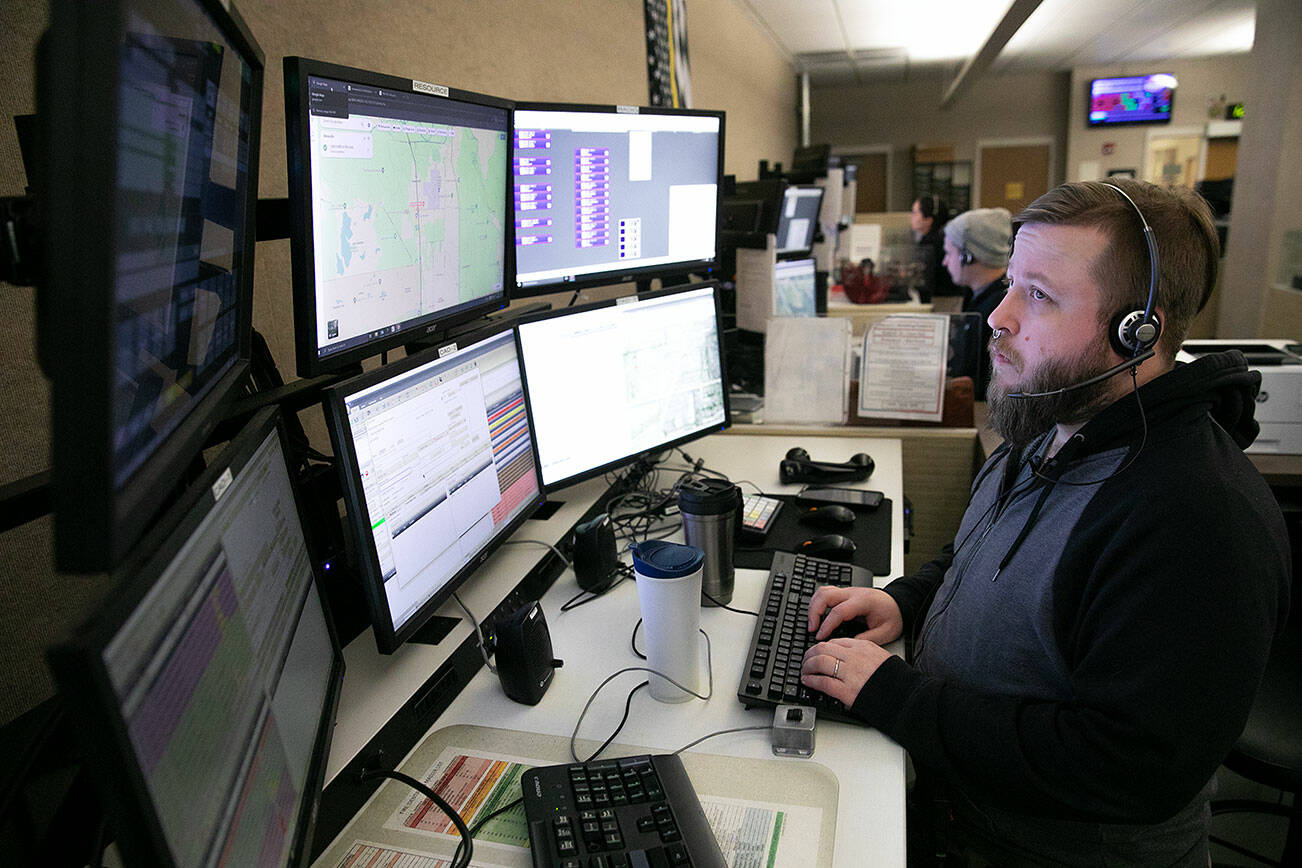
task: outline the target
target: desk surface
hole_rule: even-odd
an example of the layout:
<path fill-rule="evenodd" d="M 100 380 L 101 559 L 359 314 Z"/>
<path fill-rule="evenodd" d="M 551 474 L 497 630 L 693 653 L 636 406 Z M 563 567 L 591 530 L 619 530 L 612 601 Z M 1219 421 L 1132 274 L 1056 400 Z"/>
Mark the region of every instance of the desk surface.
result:
<path fill-rule="evenodd" d="M 635 585 L 628 581 L 597 601 L 562 614 L 559 606 L 578 591 L 570 571 L 565 571 L 542 600 L 556 656 L 566 662 L 540 705 L 529 707 L 507 700 L 493 674 L 482 668 L 434 725 L 472 724 L 569 737 L 587 698 L 610 673 L 639 662 L 628 646 L 639 612 Z M 820 762 L 837 776 L 839 788 L 834 866 L 905 865 L 904 750 L 875 730 L 823 720 L 818 726 L 814 758 L 783 762 Z M 714 693 L 711 700 L 662 705 L 642 692 L 633 701 L 633 713 L 617 741 L 671 752 L 709 732 L 771 722 L 772 711 L 744 709 L 735 695 L 754 622 L 751 617 L 713 608 L 701 610 L 701 625 L 712 638 Z M 348 665 L 328 771 L 331 779 L 471 631 L 463 621 L 439 647 L 406 646 L 390 657 L 379 656 L 369 632 L 352 642 L 345 651 Z M 795 492 L 800 486 L 782 486 L 777 479 L 777 463 L 792 443 L 781 437 L 730 435 L 710 437 L 684 447 L 709 468 L 775 493 Z M 490 561 L 460 594 L 477 616 L 491 608 L 544 551 L 531 546 L 507 546 Z M 875 458 L 876 472 L 861 487 L 880 489 L 898 503 L 903 491 L 899 440 L 844 437 L 820 440 L 819 447 L 835 454 L 867 451 Z M 594 480 L 559 493 L 567 504 L 547 522 L 529 522 L 516 537 L 557 542 L 605 485 Z M 646 675 L 628 672 L 602 691 L 585 719 L 579 737 L 603 740 L 620 720 L 627 692 Z M 773 759 L 766 732 L 746 732 L 712 738 L 693 749 L 709 754 Z M 767 573 L 738 569 L 733 608 L 758 608 Z M 892 523 L 891 579 L 900 574 L 903 564 L 902 510 L 896 509 Z M 440 614 L 458 616 L 454 603 Z M 504 581 L 497 585 L 489 578 L 500 573 Z"/>

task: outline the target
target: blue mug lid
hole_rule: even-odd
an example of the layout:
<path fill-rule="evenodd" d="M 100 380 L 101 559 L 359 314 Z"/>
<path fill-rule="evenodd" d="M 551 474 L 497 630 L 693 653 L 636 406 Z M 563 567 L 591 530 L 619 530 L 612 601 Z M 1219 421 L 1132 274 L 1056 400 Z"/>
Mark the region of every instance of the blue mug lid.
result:
<path fill-rule="evenodd" d="M 697 547 L 660 540 L 652 540 L 636 544 L 631 547 L 635 568 L 638 573 L 647 577 L 672 579 L 687 576 L 701 568 L 705 557 L 703 551 Z"/>

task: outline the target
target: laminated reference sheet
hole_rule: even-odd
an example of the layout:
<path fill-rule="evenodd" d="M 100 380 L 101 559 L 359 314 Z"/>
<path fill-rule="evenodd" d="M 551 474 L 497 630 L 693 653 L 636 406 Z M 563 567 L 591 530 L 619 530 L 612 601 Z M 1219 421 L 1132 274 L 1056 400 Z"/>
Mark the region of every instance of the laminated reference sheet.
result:
<path fill-rule="evenodd" d="M 776 791 L 757 785 L 759 798 L 741 799 L 700 792 L 700 802 L 730 868 L 786 868 L 830 861 L 835 818 L 835 785 L 830 773 L 815 764 L 788 767 L 793 797 L 770 802 Z M 453 824 L 425 796 L 395 781 L 386 781 L 315 863 L 316 868 L 448 868 L 459 838 Z M 486 748 L 480 733 L 503 732 L 477 727 L 451 727 L 456 732 L 434 731 L 426 740 L 445 732 L 453 740 L 439 739 L 437 759 L 420 763 L 431 745 L 420 745 L 403 765 L 405 769 L 432 788 L 461 814 L 468 825 L 519 798 L 522 773 L 530 767 L 554 764 L 558 759 L 533 758 Z M 517 805 L 491 819 L 476 835 L 471 865 L 481 868 L 529 868 L 532 864 L 523 806 Z M 729 781 L 728 771 L 744 771 L 769 781 L 775 762 L 686 754 L 683 758 L 694 779 Z M 516 747 L 539 747 L 553 738 L 521 734 L 526 742 Z M 609 756 L 628 755 L 629 751 L 612 746 Z"/>
<path fill-rule="evenodd" d="M 948 351 L 949 316 L 942 314 L 905 314 L 887 317 L 865 330 L 862 347 L 859 387 L 858 416 L 867 417 L 939 422 L 942 418 Z"/>
<path fill-rule="evenodd" d="M 766 423 L 842 424 L 848 415 L 851 322 L 843 317 L 776 318 L 769 321 L 765 345 L 765 419 Z"/>

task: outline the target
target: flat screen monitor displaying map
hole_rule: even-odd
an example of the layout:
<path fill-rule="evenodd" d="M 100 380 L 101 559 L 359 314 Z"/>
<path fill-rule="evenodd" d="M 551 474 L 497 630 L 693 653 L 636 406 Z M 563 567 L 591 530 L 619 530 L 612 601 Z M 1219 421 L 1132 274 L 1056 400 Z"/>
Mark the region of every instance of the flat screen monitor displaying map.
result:
<path fill-rule="evenodd" d="M 774 291 L 773 310 L 774 316 L 785 317 L 812 317 L 817 315 L 816 306 L 816 261 L 812 259 L 780 260 L 774 266 Z"/>
<path fill-rule="evenodd" d="M 300 376 L 310 376 L 347 366 L 391 347 L 433 334 L 505 304 L 510 150 L 508 101 L 410 79 L 400 78 L 289 56 L 284 61 L 297 368 Z"/>
<path fill-rule="evenodd" d="M 549 492 L 624 464 L 640 455 L 678 445 L 728 426 L 730 417 L 720 338 L 717 285 L 712 282 L 647 294 L 632 302 L 602 302 L 583 308 L 559 311 L 524 320 L 517 326 L 530 411 L 536 434 L 543 484 Z"/>
<path fill-rule="evenodd" d="M 327 419 L 340 470 L 347 516 L 379 651 L 390 654 L 404 641 L 422 639 L 418 632 L 441 605 L 542 502 L 533 436 L 525 404 L 521 368 L 513 333 L 510 329 L 416 354 L 353 379 L 329 391 Z"/>
<path fill-rule="evenodd" d="M 513 296 L 534 295 L 566 289 L 712 270 L 718 255 L 718 206 L 723 167 L 724 113 L 711 111 L 586 105 L 518 104 L 514 114 L 513 192 L 515 227 L 515 268 Z"/>

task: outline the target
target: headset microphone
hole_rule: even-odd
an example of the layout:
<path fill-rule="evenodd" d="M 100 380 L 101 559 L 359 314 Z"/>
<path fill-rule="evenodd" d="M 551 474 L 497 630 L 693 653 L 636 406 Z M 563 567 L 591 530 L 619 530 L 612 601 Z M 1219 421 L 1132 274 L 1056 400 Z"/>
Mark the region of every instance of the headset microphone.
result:
<path fill-rule="evenodd" d="M 1112 184 L 1103 184 L 1114 190 L 1126 200 L 1139 217 L 1149 254 L 1150 266 L 1149 292 L 1145 308 L 1141 310 L 1122 311 L 1112 318 L 1108 330 L 1109 343 L 1120 356 L 1132 355 L 1125 361 L 1089 378 L 1059 389 L 1041 392 L 1016 392 L 1007 394 L 1008 398 L 1023 399 L 1055 396 L 1096 384 L 1135 367 L 1155 355 L 1155 347 L 1161 334 L 1162 324 L 1154 311 L 1160 274 L 1158 254 L 1154 231 L 1133 199 L 1121 188 Z M 999 336 L 1003 330 L 996 330 L 995 337 Z"/>
<path fill-rule="evenodd" d="M 1041 392 L 1020 392 L 1010 393 L 1005 397 L 1019 399 L 1025 399 L 1055 396 L 1096 384 L 1136 366 L 1155 355 L 1155 350 L 1151 348 L 1142 352 L 1138 355 L 1087 379 L 1056 390 Z"/>

